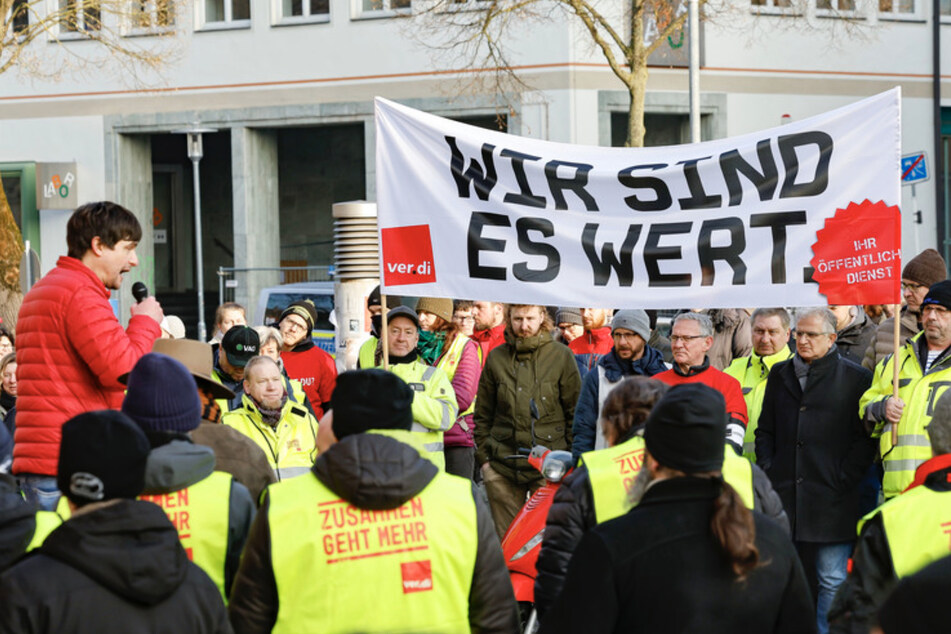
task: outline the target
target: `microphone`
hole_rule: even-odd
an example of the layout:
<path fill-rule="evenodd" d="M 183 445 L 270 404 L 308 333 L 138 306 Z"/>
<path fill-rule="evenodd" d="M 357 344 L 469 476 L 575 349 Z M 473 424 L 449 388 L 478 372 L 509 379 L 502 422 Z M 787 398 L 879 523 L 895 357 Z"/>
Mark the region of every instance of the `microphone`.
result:
<path fill-rule="evenodd" d="M 133 297 L 139 304 L 149 296 L 149 292 L 147 287 L 142 281 L 137 281 L 132 285 L 131 292 Z"/>

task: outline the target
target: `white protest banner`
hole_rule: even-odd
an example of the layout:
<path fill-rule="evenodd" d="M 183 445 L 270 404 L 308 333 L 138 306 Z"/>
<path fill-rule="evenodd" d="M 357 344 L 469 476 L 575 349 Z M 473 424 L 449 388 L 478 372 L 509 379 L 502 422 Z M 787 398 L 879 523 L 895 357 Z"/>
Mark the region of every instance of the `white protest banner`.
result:
<path fill-rule="evenodd" d="M 900 250 L 900 92 L 898 88 L 831 112 L 761 132 L 698 144 L 644 148 L 605 148 L 554 143 L 488 131 L 424 113 L 380 98 L 376 99 L 376 178 L 384 293 L 400 295 L 480 299 L 516 303 L 624 308 L 662 308 L 823 305 L 843 302 L 835 296 L 847 287 L 851 303 L 893 303 L 899 300 Z"/>

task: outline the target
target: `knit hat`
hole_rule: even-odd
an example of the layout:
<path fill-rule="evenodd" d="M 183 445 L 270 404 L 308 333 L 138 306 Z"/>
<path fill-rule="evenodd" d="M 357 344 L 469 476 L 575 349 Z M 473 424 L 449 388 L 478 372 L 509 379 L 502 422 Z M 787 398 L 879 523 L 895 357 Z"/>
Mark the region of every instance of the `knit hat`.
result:
<path fill-rule="evenodd" d="M 393 429 L 410 430 L 413 421 L 412 408 L 415 393 L 404 381 L 392 373 L 378 369 L 348 371 L 339 375 L 331 397 L 331 408 L 333 412 L 333 431 L 338 440 L 353 434 L 363 433 L 372 429 Z"/>
<path fill-rule="evenodd" d="M 944 280 L 933 284 L 929 289 L 927 294 L 922 302 L 922 307 L 929 305 L 939 305 L 951 310 L 951 280 Z"/>
<path fill-rule="evenodd" d="M 565 323 L 576 325 L 583 325 L 580 309 L 567 307 L 559 307 L 555 316 L 555 324 L 558 325 Z"/>
<path fill-rule="evenodd" d="M 387 323 L 398 317 L 405 317 L 413 321 L 418 330 L 419 327 L 419 322 L 417 313 L 411 309 L 405 306 L 399 306 L 392 309 L 387 313 Z"/>
<path fill-rule="evenodd" d="M 258 356 L 260 340 L 258 334 L 253 328 L 242 325 L 236 325 L 228 330 L 221 341 L 220 348 L 225 353 L 228 363 L 233 366 L 243 368 L 251 358 Z"/>
<path fill-rule="evenodd" d="M 659 400 L 647 418 L 644 434 L 645 445 L 648 451 L 661 465 L 688 473 L 695 473 L 721 470 L 723 465 L 727 415 L 724 396 L 718 391 L 700 383 L 675 385 Z"/>
<path fill-rule="evenodd" d="M 304 320 L 307 326 L 308 333 L 313 330 L 318 319 L 317 310 L 314 304 L 311 300 L 299 300 L 292 303 L 281 313 L 279 322 L 289 315 L 293 314 Z"/>
<path fill-rule="evenodd" d="M 103 410 L 83 413 L 69 420 L 62 426 L 59 458 L 57 470 L 57 486 L 66 497 L 77 505 L 119 498 L 133 499 L 143 491 L 145 484 L 145 473 L 150 444 L 142 430 L 123 413 L 112 410 Z"/>
<path fill-rule="evenodd" d="M 651 331 L 649 318 L 646 312 L 640 309 L 632 309 L 628 310 L 620 310 L 614 315 L 611 324 L 612 335 L 616 329 L 620 328 L 632 331 L 641 337 L 645 342 L 649 341 Z"/>
<path fill-rule="evenodd" d="M 157 431 L 188 432 L 198 427 L 201 421 L 202 407 L 194 379 L 186 367 L 180 362 L 164 354 L 148 353 L 139 360 L 128 377 L 126 394 L 122 404 L 122 411 L 146 432 Z"/>
<path fill-rule="evenodd" d="M 417 303 L 416 308 L 417 314 L 422 311 L 426 311 L 444 319 L 447 322 L 452 322 L 453 310 L 453 303 L 451 299 L 445 298 L 420 298 Z"/>
<path fill-rule="evenodd" d="M 936 632 L 945 631 L 951 612 L 945 602 L 951 588 L 951 557 L 944 557 L 933 562 L 914 574 L 904 577 L 887 597 L 878 612 L 879 625 L 886 634 L 932 634 Z"/>
<path fill-rule="evenodd" d="M 907 263 L 902 271 L 901 277 L 922 285 L 932 287 L 935 283 L 947 279 L 947 272 L 945 260 L 935 249 L 929 248 L 921 252 Z"/>

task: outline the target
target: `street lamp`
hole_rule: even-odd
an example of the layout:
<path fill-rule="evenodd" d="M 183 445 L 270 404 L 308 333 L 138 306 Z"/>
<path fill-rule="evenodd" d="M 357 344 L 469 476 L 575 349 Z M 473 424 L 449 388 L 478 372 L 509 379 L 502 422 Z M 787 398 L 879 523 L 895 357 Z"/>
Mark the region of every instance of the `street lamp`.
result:
<path fill-rule="evenodd" d="M 196 261 L 197 295 L 198 299 L 198 339 L 206 342 L 207 336 L 204 312 L 203 259 L 202 248 L 201 207 L 200 196 L 200 180 L 199 163 L 203 156 L 202 134 L 217 133 L 217 129 L 201 126 L 197 120 L 190 127 L 173 130 L 172 134 L 185 134 L 187 138 L 187 153 L 193 164 L 193 179 L 195 223 Z"/>

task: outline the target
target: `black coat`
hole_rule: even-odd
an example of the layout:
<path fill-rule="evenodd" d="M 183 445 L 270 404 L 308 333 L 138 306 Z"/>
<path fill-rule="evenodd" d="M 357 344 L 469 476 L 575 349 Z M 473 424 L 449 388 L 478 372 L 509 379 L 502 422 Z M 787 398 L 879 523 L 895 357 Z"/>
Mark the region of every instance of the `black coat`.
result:
<path fill-rule="evenodd" d="M 708 634 L 743 632 L 749 634 L 784 632 L 801 634 L 815 631 L 815 613 L 805 576 L 791 542 L 778 525 L 757 512 L 753 512 L 760 563 L 744 581 L 737 581 L 710 531 L 710 509 L 721 488 L 716 481 L 686 477 L 660 481 L 647 490 L 640 504 L 622 517 L 604 523 L 587 532 L 571 559 L 563 592 L 542 620 L 541 633 L 661 632 L 671 634 L 702 632 Z"/>
<path fill-rule="evenodd" d="M 756 435 L 756 461 L 770 478 L 784 505 L 796 541 L 827 543 L 853 541 L 856 536 L 855 527 L 859 517 L 859 484 L 874 459 L 876 444 L 866 433 L 858 414 L 860 397 L 870 386 L 872 375 L 868 370 L 841 357 L 834 346 L 827 355 L 811 363 L 804 392 L 795 374 L 794 359 L 775 364 L 768 378 Z"/>
<path fill-rule="evenodd" d="M 105 507 L 75 516 L 53 531 L 38 550 L 0 576 L 0 630 L 3 634 L 47 632 L 97 633 L 121 631 L 127 633 L 208 633 L 231 632 L 221 595 L 209 577 L 189 560 L 179 541 L 178 533 L 161 508 L 149 502 L 124 500 Z"/>
<path fill-rule="evenodd" d="M 537 575 L 535 585 L 535 606 L 540 618 L 544 616 L 561 591 L 570 560 L 585 533 L 597 524 L 593 495 L 587 468 L 582 464 L 567 477 L 557 491 L 547 517 L 542 547 L 536 565 Z M 781 501 L 773 489 L 768 478 L 759 467 L 753 466 L 754 509 L 772 519 L 789 535 L 789 523 Z"/>

